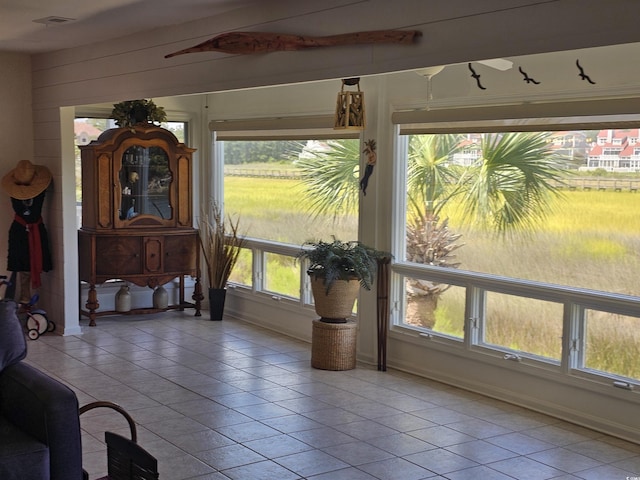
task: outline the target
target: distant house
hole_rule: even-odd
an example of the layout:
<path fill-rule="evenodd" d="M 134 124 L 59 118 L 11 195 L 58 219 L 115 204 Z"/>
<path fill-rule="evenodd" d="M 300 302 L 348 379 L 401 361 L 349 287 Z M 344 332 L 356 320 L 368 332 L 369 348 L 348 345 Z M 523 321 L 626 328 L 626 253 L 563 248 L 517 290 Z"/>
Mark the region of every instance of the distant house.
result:
<path fill-rule="evenodd" d="M 584 164 L 588 147 L 586 133 L 582 131 L 560 131 L 551 133 L 549 144 L 549 148 L 556 154 L 560 155 L 577 167 Z M 466 166 L 470 166 L 482 158 L 482 134 L 465 134 L 463 139 L 459 144 L 459 150 L 452 155 L 452 163 L 457 165 Z"/>
<path fill-rule="evenodd" d="M 482 157 L 481 142 L 482 134 L 466 134 L 464 139 L 459 144 L 459 150 L 454 153 L 451 160 L 454 165 L 470 166 L 476 163 Z"/>
<path fill-rule="evenodd" d="M 87 145 L 91 141 L 97 139 L 102 132 L 103 131 L 94 126 L 90 124 L 84 122 L 78 121 L 74 121 L 74 127 L 75 139 L 76 145 Z"/>
<path fill-rule="evenodd" d="M 567 162 L 575 168 L 586 165 L 586 157 L 589 146 L 587 140 L 587 134 L 583 131 L 557 131 L 551 133 L 550 140 L 550 149 L 556 154 L 567 160 Z"/>
<path fill-rule="evenodd" d="M 633 172 L 640 171 L 640 130 L 636 129 L 614 130 L 609 129 L 605 130 L 601 130 L 596 137 L 596 141 L 587 154 L 587 166 L 581 169 L 588 170 L 602 169 L 612 172 Z"/>

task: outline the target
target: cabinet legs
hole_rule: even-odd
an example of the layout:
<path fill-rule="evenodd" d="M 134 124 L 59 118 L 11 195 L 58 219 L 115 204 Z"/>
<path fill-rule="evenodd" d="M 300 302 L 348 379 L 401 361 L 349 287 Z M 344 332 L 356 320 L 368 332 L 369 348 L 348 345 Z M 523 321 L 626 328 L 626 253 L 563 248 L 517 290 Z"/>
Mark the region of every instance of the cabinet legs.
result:
<path fill-rule="evenodd" d="M 89 284 L 88 296 L 85 306 L 88 312 L 89 322 L 90 327 L 96 326 L 96 318 L 98 315 L 96 312 L 100 306 L 97 295 L 95 284 Z M 195 316 L 201 316 L 201 303 L 204 298 L 202 291 L 202 287 L 199 276 L 195 280 L 194 291 L 192 298 L 195 304 L 191 305 L 195 308 Z M 185 306 L 191 306 L 184 301 L 184 278 L 180 278 L 179 296 L 179 308 L 182 312 Z M 144 309 L 138 309 L 139 313 L 145 313 Z M 107 313 L 116 313 L 115 311 L 113 312 L 104 312 Z M 83 314 L 87 314 L 84 311 Z"/>
<path fill-rule="evenodd" d="M 196 277 L 194 288 L 194 294 L 191 296 L 195 303 L 195 311 L 196 309 L 195 316 L 201 316 L 201 302 L 204 298 L 202 292 L 202 288 L 199 277 Z"/>
<path fill-rule="evenodd" d="M 94 284 L 90 284 L 90 287 L 88 293 L 88 297 L 87 301 L 85 305 L 89 312 L 89 320 L 90 318 L 89 326 L 96 326 L 96 321 L 95 323 L 96 315 L 96 311 L 99 307 L 99 303 L 97 299 L 97 293 Z"/>

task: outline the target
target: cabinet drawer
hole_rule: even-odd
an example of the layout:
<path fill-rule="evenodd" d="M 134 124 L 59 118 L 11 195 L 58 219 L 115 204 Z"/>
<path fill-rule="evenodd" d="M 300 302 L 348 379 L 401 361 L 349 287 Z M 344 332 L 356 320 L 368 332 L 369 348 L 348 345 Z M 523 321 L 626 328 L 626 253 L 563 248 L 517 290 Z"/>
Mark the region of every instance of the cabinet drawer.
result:
<path fill-rule="evenodd" d="M 187 235 L 166 236 L 164 239 L 164 249 L 165 253 L 164 262 L 164 268 L 165 272 L 182 272 L 196 269 L 196 253 L 199 246 L 197 242 L 197 236 L 193 234 Z"/>
<path fill-rule="evenodd" d="M 132 275 L 142 273 L 142 267 L 141 244 L 139 237 L 96 237 L 96 275 L 111 275 L 116 276 L 121 275 Z"/>

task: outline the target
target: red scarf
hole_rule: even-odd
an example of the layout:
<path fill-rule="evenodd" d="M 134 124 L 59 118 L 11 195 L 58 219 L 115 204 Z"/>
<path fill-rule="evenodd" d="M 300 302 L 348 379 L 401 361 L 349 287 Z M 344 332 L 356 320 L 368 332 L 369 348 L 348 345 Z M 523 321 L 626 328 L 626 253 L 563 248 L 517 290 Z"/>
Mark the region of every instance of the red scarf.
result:
<path fill-rule="evenodd" d="M 28 223 L 21 217 L 16 214 L 14 220 L 25 227 L 28 234 L 28 238 L 30 258 L 30 262 L 31 284 L 32 288 L 37 288 L 41 286 L 40 274 L 43 268 L 43 261 L 42 246 L 39 225 L 42 224 L 42 216 L 34 223 Z"/>

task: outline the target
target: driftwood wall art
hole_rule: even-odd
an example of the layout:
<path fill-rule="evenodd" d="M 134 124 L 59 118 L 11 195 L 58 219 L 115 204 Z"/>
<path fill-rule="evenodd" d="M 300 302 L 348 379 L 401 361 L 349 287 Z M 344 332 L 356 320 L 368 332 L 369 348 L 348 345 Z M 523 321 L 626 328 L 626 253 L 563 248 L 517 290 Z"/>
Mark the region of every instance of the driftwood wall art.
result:
<path fill-rule="evenodd" d="M 192 47 L 166 55 L 165 59 L 180 55 L 199 52 L 220 52 L 234 54 L 244 54 L 265 53 L 279 51 L 292 51 L 323 47 L 363 44 L 382 44 L 386 43 L 401 44 L 411 44 L 422 34 L 418 30 L 381 30 L 379 31 L 366 31 L 319 37 L 262 32 L 232 32 L 219 35 Z"/>

